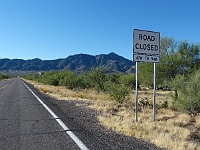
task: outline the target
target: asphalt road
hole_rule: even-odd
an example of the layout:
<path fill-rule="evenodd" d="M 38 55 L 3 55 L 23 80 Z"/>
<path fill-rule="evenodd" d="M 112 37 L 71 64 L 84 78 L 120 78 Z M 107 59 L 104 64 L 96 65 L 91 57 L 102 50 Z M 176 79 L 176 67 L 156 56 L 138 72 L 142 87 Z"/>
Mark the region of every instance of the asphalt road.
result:
<path fill-rule="evenodd" d="M 76 106 L 77 101 L 59 101 L 41 93 L 31 85 L 23 82 L 20 78 L 14 78 L 16 79 L 7 80 L 0 82 L 0 150 L 65 150 L 88 149 L 100 150 L 113 149 L 158 149 L 156 146 L 148 142 L 125 136 L 124 135 L 115 133 L 100 126 L 96 120 L 97 112 L 81 107 Z"/>

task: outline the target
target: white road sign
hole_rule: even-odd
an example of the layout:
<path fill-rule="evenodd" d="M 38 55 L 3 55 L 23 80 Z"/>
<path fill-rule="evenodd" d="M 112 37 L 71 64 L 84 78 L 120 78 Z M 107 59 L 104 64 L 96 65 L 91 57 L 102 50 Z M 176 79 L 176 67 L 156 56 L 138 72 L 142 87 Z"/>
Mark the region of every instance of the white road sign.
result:
<path fill-rule="evenodd" d="M 135 29 L 133 35 L 133 60 L 136 61 L 136 89 L 135 112 L 135 119 L 137 123 L 138 121 L 138 81 L 138 62 L 142 61 L 145 62 L 153 62 L 154 64 L 154 84 L 153 109 L 154 120 L 155 122 L 156 106 L 156 63 L 159 62 L 160 62 L 160 33 L 158 32 L 147 31 L 143 30 L 139 30 Z"/>
<path fill-rule="evenodd" d="M 139 30 L 135 29 L 134 31 L 134 35 L 132 36 L 134 36 L 133 40 L 134 38 L 133 44 L 134 42 L 133 48 L 133 52 L 135 53 L 151 55 L 159 55 L 160 53 L 160 33 L 158 32 L 147 31 L 143 30 Z"/>

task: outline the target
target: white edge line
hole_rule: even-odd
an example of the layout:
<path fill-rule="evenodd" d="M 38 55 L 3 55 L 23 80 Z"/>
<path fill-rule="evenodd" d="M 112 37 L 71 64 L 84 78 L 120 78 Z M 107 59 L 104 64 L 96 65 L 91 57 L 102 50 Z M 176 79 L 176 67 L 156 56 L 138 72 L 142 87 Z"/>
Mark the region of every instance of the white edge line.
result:
<path fill-rule="evenodd" d="M 66 132 L 71 138 L 79 147 L 81 150 L 88 150 L 88 149 L 78 137 L 71 131 L 69 131 L 69 129 L 64 123 L 61 119 L 58 119 L 59 117 L 45 104 L 32 90 L 27 86 L 23 80 L 22 81 L 27 88 L 36 98 L 47 110 L 53 117 L 58 123 Z"/>

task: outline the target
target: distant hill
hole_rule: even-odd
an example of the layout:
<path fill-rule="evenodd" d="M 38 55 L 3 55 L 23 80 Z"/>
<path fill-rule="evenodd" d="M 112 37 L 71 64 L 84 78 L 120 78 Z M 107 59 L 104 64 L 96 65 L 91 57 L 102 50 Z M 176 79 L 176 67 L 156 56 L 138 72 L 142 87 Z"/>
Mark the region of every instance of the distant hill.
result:
<path fill-rule="evenodd" d="M 110 72 L 122 72 L 126 73 L 133 72 L 133 67 L 136 63 L 134 62 L 116 54 L 112 52 L 113 53 L 96 55 L 96 56 L 85 54 L 78 54 L 70 56 L 66 58 L 61 59 L 49 60 L 45 60 L 37 59 L 39 58 L 29 60 L 17 59 L 0 59 L 0 71 L 42 71 L 61 70 L 65 69 L 76 72 L 77 73 L 81 73 L 87 71 L 88 71 L 92 68 L 94 68 L 99 67 L 107 70 Z"/>

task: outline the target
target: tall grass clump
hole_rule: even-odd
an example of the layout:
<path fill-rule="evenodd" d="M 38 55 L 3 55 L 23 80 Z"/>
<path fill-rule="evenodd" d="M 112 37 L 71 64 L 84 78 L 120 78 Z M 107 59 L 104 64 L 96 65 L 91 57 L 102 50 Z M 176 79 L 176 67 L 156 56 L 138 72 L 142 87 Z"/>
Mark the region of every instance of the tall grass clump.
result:
<path fill-rule="evenodd" d="M 107 88 L 108 93 L 111 98 L 112 99 L 116 101 L 116 102 L 123 103 L 124 100 L 128 99 L 130 91 L 131 91 L 131 89 L 123 84 L 109 84 L 109 86 L 107 86 L 108 90 Z"/>

